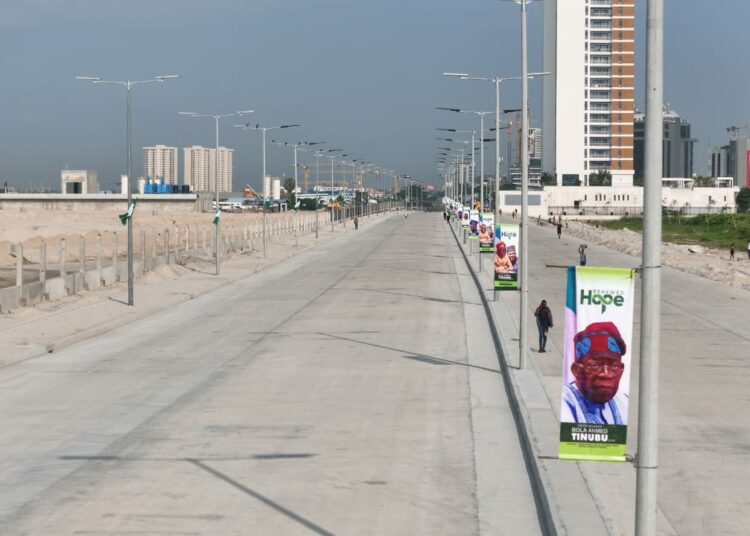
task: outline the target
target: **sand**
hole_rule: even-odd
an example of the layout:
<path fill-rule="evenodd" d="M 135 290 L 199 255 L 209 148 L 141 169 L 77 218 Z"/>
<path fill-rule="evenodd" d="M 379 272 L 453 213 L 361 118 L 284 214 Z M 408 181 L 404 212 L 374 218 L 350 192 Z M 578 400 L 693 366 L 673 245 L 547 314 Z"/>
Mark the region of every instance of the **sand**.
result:
<path fill-rule="evenodd" d="M 729 261 L 729 252 L 696 245 L 666 243 L 662 244 L 662 264 L 679 270 L 736 287 L 750 290 L 750 262 L 743 244 L 737 249 L 735 261 Z M 570 222 L 564 233 L 580 239 L 582 243 L 601 245 L 611 249 L 639 257 L 641 255 L 642 235 L 629 229 L 611 230 L 579 222 Z"/>

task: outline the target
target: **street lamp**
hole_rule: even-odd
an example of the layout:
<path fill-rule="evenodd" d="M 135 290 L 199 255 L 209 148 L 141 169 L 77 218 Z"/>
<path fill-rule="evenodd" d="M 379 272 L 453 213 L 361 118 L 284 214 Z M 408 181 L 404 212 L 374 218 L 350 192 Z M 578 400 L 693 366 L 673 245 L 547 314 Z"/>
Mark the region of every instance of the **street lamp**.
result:
<path fill-rule="evenodd" d="M 195 118 L 213 118 L 215 123 L 215 192 L 216 214 L 214 220 L 216 229 L 215 230 L 215 272 L 217 276 L 220 274 L 220 257 L 219 253 L 220 247 L 220 220 L 219 193 L 219 120 L 223 118 L 246 115 L 254 112 L 254 110 L 244 110 L 226 114 L 200 114 L 193 112 L 179 112 L 179 115 Z"/>
<path fill-rule="evenodd" d="M 266 212 L 267 194 L 265 190 L 266 172 L 266 131 L 276 129 L 284 129 L 288 128 L 299 127 L 299 124 L 295 124 L 272 126 L 267 126 L 265 127 L 258 124 L 253 126 L 249 123 L 242 125 L 235 125 L 236 128 L 258 130 L 262 131 L 262 186 L 263 190 L 262 209 L 262 225 L 263 231 L 262 235 L 263 249 L 263 257 L 266 257 L 267 240 L 266 223 Z"/>
<path fill-rule="evenodd" d="M 495 85 L 496 105 L 496 109 L 495 130 L 499 131 L 501 120 L 500 121 L 501 107 L 500 109 L 501 96 L 500 87 L 503 82 L 513 80 L 521 80 L 523 76 L 505 77 L 487 77 L 471 76 L 466 73 L 443 73 L 445 76 L 454 77 L 464 80 L 470 80 L 489 81 Z M 496 135 L 495 146 L 496 150 L 495 167 L 495 222 L 499 219 L 498 210 L 499 189 L 500 181 L 500 164 L 501 160 L 500 151 L 500 138 Z M 527 74 L 527 78 L 530 79 L 536 76 L 541 76 L 551 74 L 548 72 L 535 72 Z"/>
<path fill-rule="evenodd" d="M 437 109 L 461 113 L 465 113 L 477 115 L 480 117 L 480 212 L 484 212 L 484 132 L 484 116 L 493 112 L 487 111 L 476 111 L 451 108 L 439 108 Z M 472 177 L 472 195 L 474 190 L 473 177 Z"/>
<path fill-rule="evenodd" d="M 131 108 L 131 90 L 133 86 L 143 84 L 155 82 L 163 82 L 168 79 L 179 78 L 179 75 L 160 75 L 152 79 L 135 81 L 130 80 L 120 81 L 104 80 L 100 77 L 82 76 L 74 77 L 79 80 L 89 81 L 95 84 L 106 84 L 123 86 L 126 90 L 126 137 L 127 173 L 127 194 L 128 212 L 130 215 L 127 219 L 127 249 L 128 293 L 128 305 L 134 306 L 133 267 L 133 237 L 132 216 L 135 212 L 131 212 L 132 200 L 132 190 L 131 186 L 132 176 L 132 131 Z"/>
<path fill-rule="evenodd" d="M 294 150 L 294 198 L 295 202 L 293 207 L 294 213 L 295 243 L 296 248 L 299 244 L 299 234 L 297 213 L 299 209 L 300 203 L 297 196 L 298 182 L 298 159 L 297 152 L 300 147 L 307 146 L 311 146 L 324 144 L 326 142 L 299 142 L 292 144 L 275 140 L 271 140 L 273 144 L 284 146 L 292 146 Z"/>

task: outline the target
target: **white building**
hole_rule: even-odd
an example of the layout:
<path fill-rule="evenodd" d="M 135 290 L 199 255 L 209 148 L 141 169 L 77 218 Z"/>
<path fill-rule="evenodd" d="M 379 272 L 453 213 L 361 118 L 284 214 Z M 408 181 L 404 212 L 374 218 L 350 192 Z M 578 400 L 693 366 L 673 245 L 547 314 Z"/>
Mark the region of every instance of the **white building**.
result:
<path fill-rule="evenodd" d="M 554 173 L 560 186 L 586 185 L 588 175 L 599 170 L 608 170 L 612 176 L 612 186 L 631 186 L 633 178 L 634 47 L 634 0 L 545 0 L 543 15 L 543 70 L 552 73 L 543 80 L 543 164 L 545 172 Z"/>
<path fill-rule="evenodd" d="M 179 184 L 178 179 L 178 148 L 161 145 L 157 145 L 152 147 L 144 147 L 144 177 L 154 179 L 163 179 L 165 184 Z"/>
<path fill-rule="evenodd" d="M 98 193 L 98 181 L 97 172 L 92 170 L 61 170 L 61 190 L 62 194 L 94 194 Z"/>
<path fill-rule="evenodd" d="M 184 174 L 183 178 L 184 184 L 191 186 L 193 192 L 214 192 L 216 177 L 216 149 L 199 146 L 184 147 Z M 233 149 L 220 146 L 218 150 L 219 192 L 231 192 L 233 180 Z"/>

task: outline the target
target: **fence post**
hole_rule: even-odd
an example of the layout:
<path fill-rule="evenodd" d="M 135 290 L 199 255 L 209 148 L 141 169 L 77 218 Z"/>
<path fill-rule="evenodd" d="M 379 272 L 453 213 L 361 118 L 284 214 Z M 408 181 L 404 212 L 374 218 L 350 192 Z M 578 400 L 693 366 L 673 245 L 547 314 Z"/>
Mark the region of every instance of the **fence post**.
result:
<path fill-rule="evenodd" d="M 18 288 L 19 298 L 22 297 L 23 279 L 23 243 L 18 243 L 16 250 L 16 285 Z"/>
<path fill-rule="evenodd" d="M 119 272 L 117 263 L 118 255 L 118 239 L 117 232 L 115 231 L 111 234 L 113 235 L 112 250 L 112 266 L 114 267 L 115 275 L 115 281 L 119 281 Z"/>
<path fill-rule="evenodd" d="M 145 229 L 141 229 L 141 249 L 142 265 L 141 276 L 145 275 L 146 271 L 147 254 L 146 233 Z"/>
<path fill-rule="evenodd" d="M 85 271 L 85 237 L 81 234 L 79 237 L 79 273 L 81 277 L 81 287 L 83 288 L 84 279 Z"/>
<path fill-rule="evenodd" d="M 66 259 L 67 255 L 66 238 L 62 238 L 60 243 L 59 250 L 59 254 L 60 274 L 63 278 L 65 286 L 66 268 Z"/>
<path fill-rule="evenodd" d="M 166 264 L 169 265 L 170 263 L 170 249 L 169 230 L 167 227 L 165 230 L 164 244 L 164 248 L 166 257 Z"/>
<path fill-rule="evenodd" d="M 99 282 L 102 278 L 102 262 L 101 239 L 101 233 L 97 233 L 96 246 L 96 268 Z"/>
<path fill-rule="evenodd" d="M 45 284 L 46 280 L 46 265 L 47 261 L 46 258 L 47 254 L 46 241 L 42 240 L 40 247 L 40 253 L 39 276 L 39 281 Z"/>

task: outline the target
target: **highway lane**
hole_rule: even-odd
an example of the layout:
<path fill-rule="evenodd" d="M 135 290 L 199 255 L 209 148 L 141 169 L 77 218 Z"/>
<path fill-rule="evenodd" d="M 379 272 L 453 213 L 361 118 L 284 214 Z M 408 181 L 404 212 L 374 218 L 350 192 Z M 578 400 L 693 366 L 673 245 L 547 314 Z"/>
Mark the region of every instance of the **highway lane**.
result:
<path fill-rule="evenodd" d="M 0 405 L 6 409 L 0 418 L 0 533 L 9 534 L 459 534 L 538 534 L 537 516 L 509 411 L 501 406 L 504 395 L 475 297 L 468 288 L 455 243 L 439 214 L 413 214 L 407 219 L 397 216 L 373 225 L 367 219 L 359 230 L 277 266 L 148 318 L 52 354 L 0 370 Z"/>

